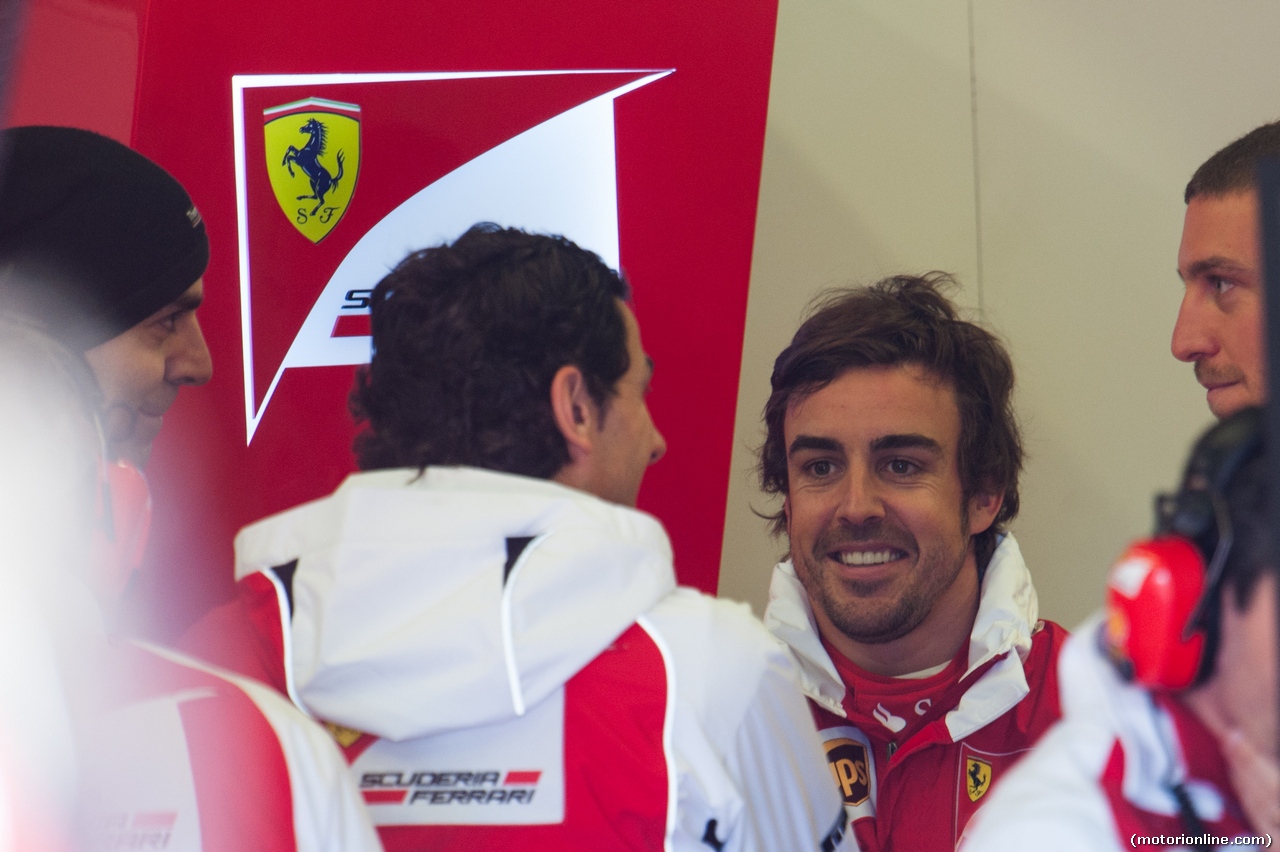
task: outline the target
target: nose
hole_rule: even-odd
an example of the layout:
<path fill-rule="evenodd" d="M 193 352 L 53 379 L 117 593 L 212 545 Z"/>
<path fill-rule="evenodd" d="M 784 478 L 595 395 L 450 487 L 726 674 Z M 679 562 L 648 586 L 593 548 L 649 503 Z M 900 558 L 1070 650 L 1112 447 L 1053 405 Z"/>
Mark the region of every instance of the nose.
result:
<path fill-rule="evenodd" d="M 653 430 L 653 443 L 648 464 L 652 465 L 661 459 L 667 453 L 667 444 L 664 437 L 660 431 L 654 425 Z"/>
<path fill-rule="evenodd" d="M 846 477 L 838 511 L 840 518 L 854 525 L 859 525 L 873 519 L 882 518 L 885 513 L 885 506 L 879 490 L 880 482 L 871 466 L 852 467 Z"/>
<path fill-rule="evenodd" d="M 183 385 L 202 385 L 210 380 L 213 366 L 210 353 L 194 311 L 180 319 L 181 328 L 179 334 L 175 336 L 174 345 L 166 362 L 166 380 L 172 384 Z"/>
<path fill-rule="evenodd" d="M 1184 362 L 1195 362 L 1216 354 L 1218 346 L 1211 328 L 1209 306 L 1194 287 L 1188 285 L 1181 303 L 1171 339 L 1171 351 L 1175 358 Z"/>

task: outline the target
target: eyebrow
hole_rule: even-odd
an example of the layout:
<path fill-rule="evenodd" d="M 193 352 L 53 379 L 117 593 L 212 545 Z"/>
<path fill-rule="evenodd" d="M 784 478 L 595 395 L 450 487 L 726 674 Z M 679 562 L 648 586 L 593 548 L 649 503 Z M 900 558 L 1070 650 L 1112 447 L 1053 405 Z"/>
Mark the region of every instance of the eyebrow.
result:
<path fill-rule="evenodd" d="M 871 452 L 902 449 L 923 449 L 937 455 L 942 455 L 942 448 L 939 442 L 922 434 L 913 433 L 893 434 L 880 437 L 872 441 L 870 446 Z"/>
<path fill-rule="evenodd" d="M 1213 256 L 1192 263 L 1188 268 L 1185 276 L 1182 271 L 1178 270 L 1179 277 L 1185 281 L 1189 278 L 1195 278 L 1212 270 L 1227 270 L 1241 272 L 1250 272 L 1248 268 L 1234 260 L 1223 256 Z"/>
<path fill-rule="evenodd" d="M 203 294 L 195 296 L 184 293 L 170 303 L 166 308 L 175 308 L 179 311 L 193 311 L 199 308 L 203 301 Z"/>
<path fill-rule="evenodd" d="M 813 436 L 799 435 L 792 442 L 788 450 L 788 457 L 800 452 L 813 450 L 827 452 L 843 452 L 843 446 L 840 442 L 833 439 Z"/>

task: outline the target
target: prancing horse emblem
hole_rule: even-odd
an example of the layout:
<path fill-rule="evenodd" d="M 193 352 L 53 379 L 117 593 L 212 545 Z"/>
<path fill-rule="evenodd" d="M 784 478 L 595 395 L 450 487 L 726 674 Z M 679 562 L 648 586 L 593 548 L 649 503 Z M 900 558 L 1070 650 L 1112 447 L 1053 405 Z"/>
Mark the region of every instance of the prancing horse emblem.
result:
<path fill-rule="evenodd" d="M 316 244 L 330 233 L 344 215 L 354 193 L 360 158 L 360 106 L 317 98 L 307 99 L 264 110 L 266 164 L 273 191 L 282 210 L 304 236 Z"/>
<path fill-rule="evenodd" d="M 328 169 L 319 161 L 319 157 L 326 153 L 326 147 L 328 131 L 325 125 L 316 118 L 310 118 L 299 130 L 311 136 L 301 150 L 290 144 L 281 163 L 288 168 L 291 177 L 294 176 L 293 165 L 297 164 L 310 180 L 311 194 L 297 196 L 298 200 L 313 199 L 318 202 L 309 213 L 314 216 L 324 204 L 326 194 L 337 188 L 344 174 L 344 151 L 338 150 L 336 157 L 338 170 L 336 175 L 332 175 Z"/>
<path fill-rule="evenodd" d="M 966 791 L 971 802 L 976 802 L 988 791 L 992 778 L 992 767 L 989 762 L 975 757 L 968 757 L 966 761 L 965 773 L 966 777 Z"/>

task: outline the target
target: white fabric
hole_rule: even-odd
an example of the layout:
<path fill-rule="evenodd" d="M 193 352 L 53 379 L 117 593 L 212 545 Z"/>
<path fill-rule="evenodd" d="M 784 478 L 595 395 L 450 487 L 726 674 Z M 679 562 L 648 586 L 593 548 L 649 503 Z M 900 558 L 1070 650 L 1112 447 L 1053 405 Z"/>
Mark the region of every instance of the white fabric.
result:
<path fill-rule="evenodd" d="M 1059 659 L 1059 678 L 1064 716 L 991 794 L 991 799 L 970 824 L 962 848 L 966 852 L 980 852 L 1013 849 L 1032 844 L 1040 852 L 1064 852 L 1081 849 L 1118 850 L 1131 848 L 1130 838 L 1119 837 L 1112 810 L 1099 781 L 1117 740 L 1126 756 L 1122 789 L 1126 799 L 1143 810 L 1167 816 L 1178 814 L 1177 802 L 1168 786 L 1183 781 L 1199 817 L 1210 822 L 1222 819 L 1225 804 L 1222 795 L 1209 784 L 1187 779 L 1185 765 L 1170 716 L 1155 705 L 1146 689 L 1122 681 L 1101 652 L 1098 640 L 1103 618 L 1096 614 L 1067 639 Z M 1257 848 L 1250 846 L 1231 846 L 1235 849 Z"/>
<path fill-rule="evenodd" d="M 169 813 L 171 823 L 154 834 L 164 837 L 165 848 L 179 852 L 197 852 L 201 849 L 200 818 L 196 794 L 196 769 L 190 765 L 179 708 L 183 702 L 211 696 L 211 689 L 199 687 L 182 692 L 167 693 L 113 710 L 102 719 L 104 737 L 91 752 L 95 812 L 104 814 Z M 378 852 L 382 846 L 347 771 L 347 764 L 326 732 L 268 686 L 154 646 L 142 645 L 146 651 L 180 666 L 190 667 L 225 681 L 243 692 L 261 713 L 280 743 L 289 777 L 293 816 L 293 832 L 298 852 Z M 130 840 L 107 839 L 104 846 L 144 842 L 133 836 Z"/>
<path fill-rule="evenodd" d="M 392 740 L 428 736 L 484 724 L 505 723 L 547 698 L 638 619 L 664 652 L 675 697 L 668 734 L 677 775 L 677 806 L 670 849 L 707 850 L 701 840 L 709 819 L 716 819 L 724 850 L 817 850 L 843 813 L 789 655 L 751 616 L 747 608 L 676 587 L 670 545 L 658 521 L 640 512 L 614 505 L 556 483 L 467 468 L 430 468 L 425 472 L 394 470 L 351 475 L 333 495 L 254 524 L 237 537 L 237 578 L 299 559 L 293 582 L 292 687 L 311 711 L 334 722 Z M 509 537 L 534 537 L 503 583 Z"/>
<path fill-rule="evenodd" d="M 818 840 L 832 828 L 842 810 L 807 706 L 797 686 L 795 666 L 785 648 L 766 633 L 745 605 L 711 598 L 683 587 L 664 598 L 644 616 L 644 623 L 662 638 L 675 662 L 676 703 L 673 736 L 679 774 L 679 803 L 674 848 L 707 851 L 701 839 L 708 820 L 717 819 L 719 839 L 729 840 L 724 849 L 747 850 L 818 849 Z"/>
<path fill-rule="evenodd" d="M 675 587 L 669 542 L 657 521 L 550 482 L 468 469 L 434 468 L 420 477 L 416 471 L 391 470 L 351 475 L 334 494 L 247 527 L 236 537 L 237 578 L 300 558 L 305 567 L 293 578 L 292 669 L 286 673 L 305 708 L 321 718 L 396 741 L 508 719 L 549 696 L 646 610 Z M 534 536 L 508 582 L 503 583 L 507 537 Z"/>
<path fill-rule="evenodd" d="M 1029 573 L 1013 535 L 1005 535 L 993 553 L 984 576 L 978 610 L 970 637 L 968 667 L 965 674 L 1010 651 L 1016 651 L 995 664 L 966 691 L 958 705 L 944 717 L 953 742 L 959 741 L 1005 714 L 1030 692 L 1022 664 L 1031 649 L 1032 637 L 1038 617 L 1038 601 Z M 808 598 L 790 560 L 775 566 L 764 621 L 769 631 L 788 645 L 798 660 L 805 694 L 825 709 L 846 718 L 842 703 L 847 690 L 821 640 Z"/>

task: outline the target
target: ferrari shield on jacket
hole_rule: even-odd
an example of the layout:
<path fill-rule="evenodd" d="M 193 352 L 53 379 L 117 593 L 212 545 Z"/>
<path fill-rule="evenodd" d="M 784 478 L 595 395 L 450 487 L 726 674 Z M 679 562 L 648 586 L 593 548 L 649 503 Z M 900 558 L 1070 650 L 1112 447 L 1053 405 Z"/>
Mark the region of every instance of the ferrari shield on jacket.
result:
<path fill-rule="evenodd" d="M 280 682 L 298 705 L 328 724 L 341 743 L 386 849 L 565 849 L 832 850 L 843 847 L 844 818 L 787 651 L 756 622 L 746 608 L 676 587 L 668 539 L 654 518 L 551 482 L 467 468 L 430 468 L 423 472 L 401 469 L 351 475 L 334 494 L 249 526 L 236 538 L 237 576 L 248 617 L 280 659 Z"/>
<path fill-rule="evenodd" d="M 846 683 L 823 644 L 805 591 L 790 561 L 775 567 L 765 619 L 767 628 L 790 646 L 798 658 L 804 691 L 808 695 L 836 785 L 844 800 L 857 840 L 863 850 L 954 850 L 971 815 L 984 804 L 989 790 L 1060 715 L 1055 660 L 1066 633 L 1058 625 L 1037 620 L 1037 598 L 1015 540 L 1006 534 L 983 573 L 978 609 L 969 640 L 930 699 L 915 697 L 901 705 L 877 704 L 870 713 L 857 711 L 858 683 Z"/>

